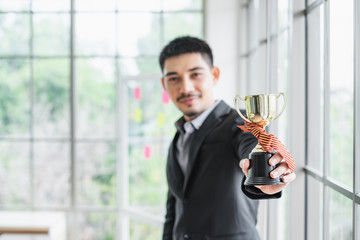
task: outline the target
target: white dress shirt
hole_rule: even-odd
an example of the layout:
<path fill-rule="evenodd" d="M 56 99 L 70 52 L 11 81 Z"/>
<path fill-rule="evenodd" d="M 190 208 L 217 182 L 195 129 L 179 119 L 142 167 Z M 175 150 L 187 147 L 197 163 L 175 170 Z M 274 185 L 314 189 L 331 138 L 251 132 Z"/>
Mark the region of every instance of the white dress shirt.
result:
<path fill-rule="evenodd" d="M 185 123 L 185 119 L 183 117 L 178 120 L 175 124 L 176 127 L 180 134 L 176 144 L 176 157 L 179 163 L 181 169 L 184 174 L 185 175 L 189 160 L 189 154 L 191 142 L 193 135 L 194 131 L 198 130 L 209 115 L 214 109 L 218 104 L 221 101 L 217 100 L 216 100 L 213 105 L 203 112 L 201 114 L 191 121 Z"/>

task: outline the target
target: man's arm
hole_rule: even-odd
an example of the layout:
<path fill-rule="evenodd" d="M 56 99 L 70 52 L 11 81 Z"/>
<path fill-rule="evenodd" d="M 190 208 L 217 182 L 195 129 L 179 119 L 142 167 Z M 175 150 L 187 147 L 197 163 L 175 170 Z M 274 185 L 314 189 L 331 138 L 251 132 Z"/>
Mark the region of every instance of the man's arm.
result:
<path fill-rule="evenodd" d="M 241 159 L 240 166 L 245 175 L 245 176 L 242 182 L 242 190 L 247 197 L 254 199 L 261 199 L 280 198 L 282 194 L 281 191 L 289 182 L 293 181 L 296 177 L 295 173 L 291 173 L 286 163 L 281 161 L 283 160 L 281 155 L 277 153 L 268 161 L 271 166 L 280 165 L 269 175 L 274 178 L 275 178 L 281 175 L 284 175 L 283 179 L 282 179 L 285 184 L 278 185 L 258 186 L 245 186 L 244 183 L 245 178 L 247 175 L 250 164 L 249 160 L 247 159 L 249 154 L 254 147 L 257 143 L 257 139 L 249 132 L 246 133 L 239 129 L 235 130 L 234 142 L 234 146 L 240 159 Z"/>
<path fill-rule="evenodd" d="M 163 233 L 163 240 L 172 240 L 172 235 L 173 227 L 175 219 L 175 198 L 168 190 L 168 196 L 166 206 L 166 213 L 164 226 Z"/>

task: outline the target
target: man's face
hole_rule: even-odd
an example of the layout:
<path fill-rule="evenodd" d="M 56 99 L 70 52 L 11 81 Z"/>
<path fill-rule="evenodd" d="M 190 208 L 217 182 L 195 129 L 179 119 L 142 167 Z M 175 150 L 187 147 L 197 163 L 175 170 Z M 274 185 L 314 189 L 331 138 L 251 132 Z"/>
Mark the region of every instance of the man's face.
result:
<path fill-rule="evenodd" d="M 216 67 L 210 68 L 210 67 L 203 58 L 200 53 L 188 53 L 169 58 L 165 60 L 163 74 L 162 83 L 164 88 L 178 109 L 184 113 L 185 120 L 188 121 L 192 120 L 208 108 L 214 103 L 213 87 L 217 83 L 219 76 L 219 69 Z"/>

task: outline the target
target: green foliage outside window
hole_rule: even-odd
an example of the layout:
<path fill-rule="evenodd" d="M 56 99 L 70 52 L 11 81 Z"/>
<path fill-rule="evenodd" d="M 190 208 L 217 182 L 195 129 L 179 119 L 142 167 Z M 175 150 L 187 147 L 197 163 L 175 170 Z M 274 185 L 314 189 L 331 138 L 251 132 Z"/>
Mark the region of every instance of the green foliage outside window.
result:
<path fill-rule="evenodd" d="M 27 60 L 0 59 L 0 124 L 0 136 L 18 136 L 20 135 L 25 136 L 29 135 L 29 122 L 30 120 L 29 116 L 30 106 L 29 98 L 30 94 L 29 87 L 29 76 L 30 70 L 29 61 Z"/>
<path fill-rule="evenodd" d="M 90 27 L 79 20 L 80 13 L 75 14 L 74 58 L 70 58 L 70 13 L 0 13 L 0 148 L 2 155 L 0 162 L 0 208 L 10 210 L 65 209 L 71 218 L 71 177 L 75 176 L 76 219 L 75 225 L 75 236 L 69 235 L 69 239 L 118 239 L 116 225 L 128 218 L 130 239 L 160 239 L 161 227 L 135 220 L 128 216 L 119 218 L 119 199 L 126 193 L 129 206 L 162 217 L 164 213 L 167 189 L 165 170 L 168 147 L 175 132 L 174 122 L 182 115 L 170 102 L 164 102 L 157 56 L 163 45 L 175 36 L 184 35 L 202 36 L 203 25 L 200 0 L 181 2 L 173 1 L 174 6 L 186 5 L 195 7 L 198 12 L 168 13 L 111 13 L 109 19 L 126 20 L 124 25 L 112 23 L 119 29 L 103 29 L 113 34 L 91 38 L 92 34 L 86 35 Z M 123 178 L 117 170 L 118 163 L 123 161 L 119 143 L 127 138 L 128 193 L 120 192 L 119 179 Z M 126 33 L 128 20 L 140 18 L 147 15 L 148 23 L 139 23 L 150 29 L 137 29 L 135 33 Z M 108 38 L 117 35 L 117 45 L 130 43 L 128 48 L 134 51 L 129 51 L 122 45 L 116 49 L 108 45 L 116 41 Z M 71 172 L 71 141 L 74 141 L 74 156 L 76 172 Z M 127 129 L 119 128 L 120 120 L 125 116 Z M 135 88 L 141 89 L 141 99 L 134 99 Z M 104 24 L 97 24 L 101 28 L 106 28 Z M 88 14 L 83 20 L 95 15 Z M 111 207 L 114 211 L 102 210 Z M 123 100 L 127 103 L 124 110 Z M 78 33 L 76 28 L 83 28 Z"/>

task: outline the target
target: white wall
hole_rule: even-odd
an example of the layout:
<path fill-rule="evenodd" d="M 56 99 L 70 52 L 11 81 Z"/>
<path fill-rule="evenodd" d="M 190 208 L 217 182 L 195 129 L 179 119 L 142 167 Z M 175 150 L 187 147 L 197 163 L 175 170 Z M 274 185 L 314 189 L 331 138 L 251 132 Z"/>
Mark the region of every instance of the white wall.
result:
<path fill-rule="evenodd" d="M 239 46 L 238 31 L 238 16 L 240 1 L 236 0 L 228 0 L 224 1 L 220 0 L 204 0 L 205 8 L 205 38 L 213 50 L 214 60 L 214 65 L 220 67 L 220 79 L 216 88 L 215 93 L 216 98 L 225 100 L 230 106 L 233 106 L 233 99 L 237 92 L 239 70 L 238 69 L 239 64 L 238 51 Z"/>

